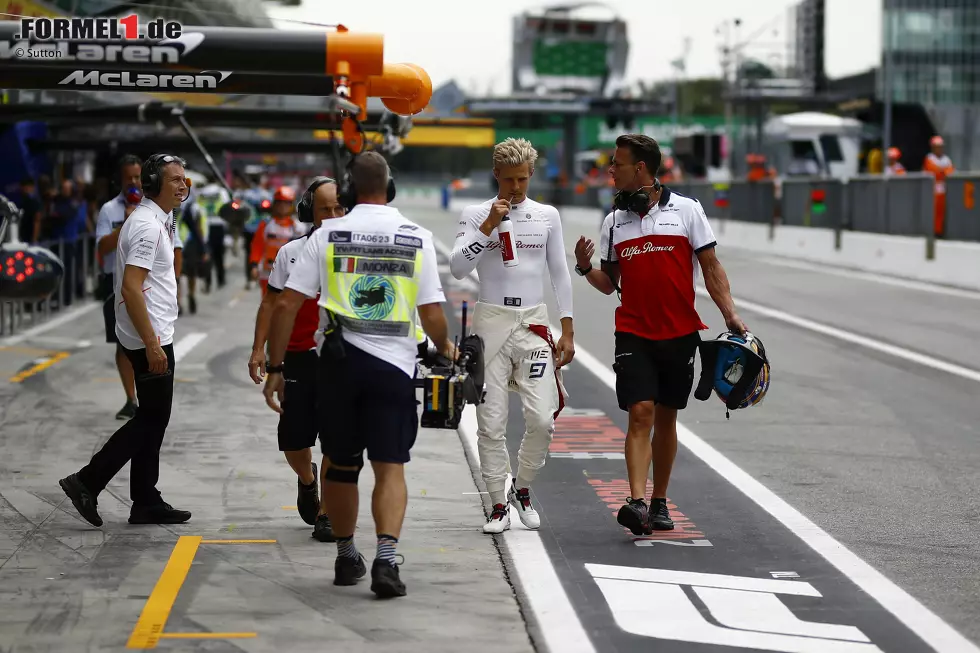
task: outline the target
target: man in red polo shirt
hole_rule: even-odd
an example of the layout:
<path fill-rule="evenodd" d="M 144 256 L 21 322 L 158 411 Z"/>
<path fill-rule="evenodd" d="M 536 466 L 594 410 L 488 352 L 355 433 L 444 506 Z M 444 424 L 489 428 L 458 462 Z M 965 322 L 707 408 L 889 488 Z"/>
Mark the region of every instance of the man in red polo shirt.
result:
<path fill-rule="evenodd" d="M 318 369 L 317 338 L 321 310 L 315 298 L 304 301 L 296 317 L 283 364 L 283 374 L 286 385 L 281 407 L 271 400 L 266 401 L 279 414 L 278 443 L 292 469 L 296 472 L 298 485 L 297 509 L 304 521 L 314 526 L 313 537 L 324 542 L 334 542 L 322 489 L 325 482 L 321 473 L 319 481 L 321 488 L 319 493 L 317 466 L 312 460 L 312 449 L 319 432 L 317 416 L 317 381 Z M 269 274 L 267 288 L 257 314 L 252 353 L 249 362 L 249 374 L 256 384 L 262 383 L 266 360 L 266 345 L 277 296 L 284 288 L 292 267 L 308 240 L 309 234 L 285 243 L 278 250 Z M 336 181 L 327 177 L 316 177 L 298 204 L 300 222 L 313 224 L 314 231 L 326 219 L 341 217 L 346 213 L 338 201 Z M 324 454 L 320 471 L 324 473 L 330 462 Z"/>
<path fill-rule="evenodd" d="M 701 341 L 700 331 L 706 329 L 695 308 L 695 284 L 698 265 L 703 273 L 705 286 L 731 331 L 744 334 L 747 327 L 737 315 L 726 274 L 715 253 L 716 240 L 700 202 L 664 188 L 654 176 L 661 165 L 661 152 L 656 140 L 640 134 L 620 135 L 610 171 L 618 191 L 614 209 L 604 220 L 600 240 L 601 271 L 592 268 L 593 241 L 581 237 L 576 245 L 577 272 L 604 295 L 619 291 L 621 302 L 615 313 L 615 356 L 616 390 L 619 406 L 630 414 L 625 451 L 631 496 L 619 512 L 617 521 L 637 535 L 674 528 L 666 505 L 667 489 L 677 447 L 676 412 L 686 407 L 694 382 L 695 356 Z M 653 493 L 649 509 L 644 500 L 651 458 L 654 472 Z"/>

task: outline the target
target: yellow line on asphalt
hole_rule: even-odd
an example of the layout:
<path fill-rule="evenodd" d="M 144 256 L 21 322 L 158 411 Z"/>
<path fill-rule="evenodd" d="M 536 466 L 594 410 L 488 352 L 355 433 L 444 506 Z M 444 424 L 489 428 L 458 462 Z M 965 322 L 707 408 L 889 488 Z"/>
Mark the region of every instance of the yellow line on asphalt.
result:
<path fill-rule="evenodd" d="M 158 636 L 162 639 L 228 639 L 251 638 L 257 637 L 257 633 L 251 632 L 242 632 L 240 633 L 163 633 Z"/>
<path fill-rule="evenodd" d="M 70 356 L 69 352 L 58 352 L 53 356 L 10 378 L 10 382 L 14 383 L 18 383 L 50 367 L 60 361 Z"/>
<path fill-rule="evenodd" d="M 175 545 L 169 560 L 146 603 L 126 647 L 132 649 L 150 649 L 156 647 L 179 591 L 189 571 L 197 550 L 202 540 L 202 536 L 181 536 Z"/>

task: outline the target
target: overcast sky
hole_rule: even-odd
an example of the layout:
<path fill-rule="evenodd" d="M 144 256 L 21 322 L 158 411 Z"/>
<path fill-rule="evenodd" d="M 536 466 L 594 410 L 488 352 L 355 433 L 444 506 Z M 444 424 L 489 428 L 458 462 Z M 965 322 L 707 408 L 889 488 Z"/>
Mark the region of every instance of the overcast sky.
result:
<path fill-rule="evenodd" d="M 436 86 L 453 78 L 467 91 L 509 93 L 512 38 L 512 17 L 531 7 L 573 3 L 566 0 L 536 4 L 521 0 L 497 0 L 490 4 L 446 0 L 383 0 L 340 2 L 325 0 L 306 0 L 297 9 L 269 3 L 269 13 L 283 29 L 309 28 L 292 20 L 331 24 L 344 23 L 350 30 L 379 32 L 385 34 L 385 61 L 415 63 L 426 69 Z M 740 40 L 762 31 L 746 52 L 763 60 L 785 58 L 789 6 L 797 4 L 795 0 L 609 0 L 605 4 L 627 22 L 630 44 L 627 78 L 632 82 L 671 79 L 670 61 L 682 54 L 686 37 L 692 39 L 686 67 L 690 77 L 719 76 L 721 71 L 719 49 L 722 39 L 715 31 L 724 21 L 741 18 Z M 863 71 L 879 64 L 881 40 L 881 0 L 827 0 L 826 65 L 828 76 L 835 77 Z"/>

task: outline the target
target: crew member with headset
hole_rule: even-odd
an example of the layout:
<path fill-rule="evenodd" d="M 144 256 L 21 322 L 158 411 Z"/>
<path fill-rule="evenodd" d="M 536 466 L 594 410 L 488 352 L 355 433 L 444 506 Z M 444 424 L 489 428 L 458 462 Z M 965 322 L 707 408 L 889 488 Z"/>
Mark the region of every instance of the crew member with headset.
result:
<path fill-rule="evenodd" d="M 674 528 L 666 502 L 668 485 L 677 447 L 677 411 L 686 408 L 694 383 L 695 356 L 701 342 L 700 331 L 706 329 L 695 307 L 696 265 L 700 266 L 706 287 L 732 333 L 745 334 L 747 329 L 736 311 L 725 271 L 715 253 L 716 239 L 700 203 L 663 187 L 655 176 L 663 158 L 657 141 L 643 134 L 620 135 L 610 170 L 618 191 L 614 208 L 603 223 L 600 241 L 601 272 L 592 267 L 593 242 L 581 236 L 575 247 L 576 271 L 604 295 L 621 290 L 621 303 L 615 314 L 615 354 L 616 392 L 620 408 L 628 413 L 628 431 L 625 452 L 631 495 L 618 514 L 618 522 L 638 535 Z M 653 463 L 653 491 L 649 508 L 644 500 L 651 459 Z M 656 293 L 649 290 L 655 281 Z"/>
<path fill-rule="evenodd" d="M 127 462 L 131 461 L 130 494 L 133 503 L 129 519 L 130 524 L 173 524 L 186 522 L 192 516 L 190 512 L 176 509 L 164 501 L 157 488 L 160 450 L 171 415 L 175 364 L 173 348 L 174 326 L 178 316 L 174 242 L 176 232 L 174 211 L 188 196 L 183 159 L 168 154 L 154 154 L 143 164 L 141 174 L 144 198 L 119 230 L 114 275 L 116 335 L 134 370 L 138 406 L 134 417 L 119 428 L 82 469 L 60 480 L 60 485 L 82 517 L 97 527 L 103 523 L 98 511 L 98 496 Z"/>
<path fill-rule="evenodd" d="M 358 510 L 358 479 L 366 449 L 375 477 L 373 501 L 378 550 L 371 571 L 373 592 L 383 599 L 407 594 L 394 555 L 408 502 L 403 465 L 408 462 L 419 424 L 414 380 L 418 350 L 415 329 L 416 312 L 424 330 L 444 356 L 454 357 L 442 304 L 445 300 L 440 281 L 432 235 L 388 206 L 396 191 L 385 159 L 376 152 L 364 152 L 352 160 L 341 201 L 350 210 L 346 216 L 325 222 L 311 237 L 292 270 L 277 303 L 271 330 L 265 396 L 282 398 L 284 356 L 295 317 L 306 298 L 317 297 L 328 316 L 320 357 L 320 379 L 341 381 L 320 383 L 320 432 L 326 436 L 326 452 L 330 460 L 326 486 L 327 508 L 338 545 L 334 585 L 352 585 L 367 573 L 366 563 L 353 542 Z"/>
<path fill-rule="evenodd" d="M 296 472 L 298 487 L 297 506 L 301 519 L 314 526 L 312 536 L 322 542 L 333 542 L 334 538 L 326 509 L 325 474 L 329 466 L 323 434 L 319 434 L 323 456 L 320 472 L 321 493 L 317 492 L 317 465 L 312 462 L 312 448 L 320 431 L 320 425 L 317 419 L 318 327 L 323 311 L 314 299 L 305 299 L 297 313 L 284 358 L 283 376 L 285 383 L 282 407 L 267 399 L 271 408 L 280 414 L 278 433 L 279 446 L 291 468 Z M 263 381 L 266 358 L 266 347 L 276 299 L 282 291 L 296 262 L 311 236 L 324 220 L 342 217 L 345 212 L 338 199 L 337 185 L 334 179 L 321 176 L 314 179 L 302 197 L 297 207 L 300 223 L 313 225 L 313 232 L 285 244 L 278 251 L 268 281 L 268 292 L 263 296 L 257 313 L 252 353 L 248 363 L 250 377 L 257 385 Z"/>

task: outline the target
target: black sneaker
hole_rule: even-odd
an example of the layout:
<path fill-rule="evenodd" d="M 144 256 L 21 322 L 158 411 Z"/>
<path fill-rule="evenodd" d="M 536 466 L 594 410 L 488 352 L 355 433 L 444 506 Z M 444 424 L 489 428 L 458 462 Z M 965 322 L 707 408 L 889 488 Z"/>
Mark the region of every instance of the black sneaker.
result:
<path fill-rule="evenodd" d="M 314 479 L 313 483 L 307 486 L 302 483 L 301 479 L 297 478 L 298 489 L 297 500 L 297 505 L 298 511 L 302 519 L 309 525 L 315 525 L 320 503 L 318 491 L 319 487 L 319 480 L 317 466 L 314 462 L 312 468 Z"/>
<path fill-rule="evenodd" d="M 132 505 L 131 512 L 128 522 L 131 524 L 178 524 L 187 522 L 192 516 L 191 512 L 177 509 L 166 503 L 162 503 L 154 505 Z"/>
<path fill-rule="evenodd" d="M 380 598 L 393 598 L 407 595 L 405 584 L 400 580 L 399 569 L 397 565 L 392 565 L 386 561 L 381 559 L 375 559 L 371 571 L 372 579 L 371 590 Z"/>
<path fill-rule="evenodd" d="M 617 516 L 617 520 L 619 524 L 627 528 L 635 535 L 641 535 L 650 534 L 648 523 L 648 509 L 644 499 L 638 499 L 628 498 L 626 503 L 620 509 Z"/>
<path fill-rule="evenodd" d="M 366 561 L 363 555 L 359 554 L 357 559 L 338 555 L 335 561 L 335 574 L 334 585 L 343 586 L 351 586 L 356 584 L 359 579 L 365 576 L 367 572 Z"/>
<path fill-rule="evenodd" d="M 336 542 L 336 538 L 333 533 L 331 524 L 328 515 L 318 515 L 316 520 L 312 534 L 312 537 L 321 542 L 331 543 L 332 542 Z"/>
<path fill-rule="evenodd" d="M 97 510 L 97 497 L 90 492 L 82 483 L 79 479 L 77 473 L 60 480 L 59 484 L 65 493 L 71 500 L 74 507 L 83 518 L 91 524 L 97 527 L 101 527 L 104 524 Z"/>
<path fill-rule="evenodd" d="M 116 420 L 127 420 L 131 419 L 135 416 L 137 407 L 135 403 L 131 401 L 127 401 L 123 408 L 118 411 L 116 415 Z"/>
<path fill-rule="evenodd" d="M 670 516 L 665 499 L 652 499 L 651 506 L 649 512 L 649 523 L 651 530 L 674 530 L 674 524 Z"/>

